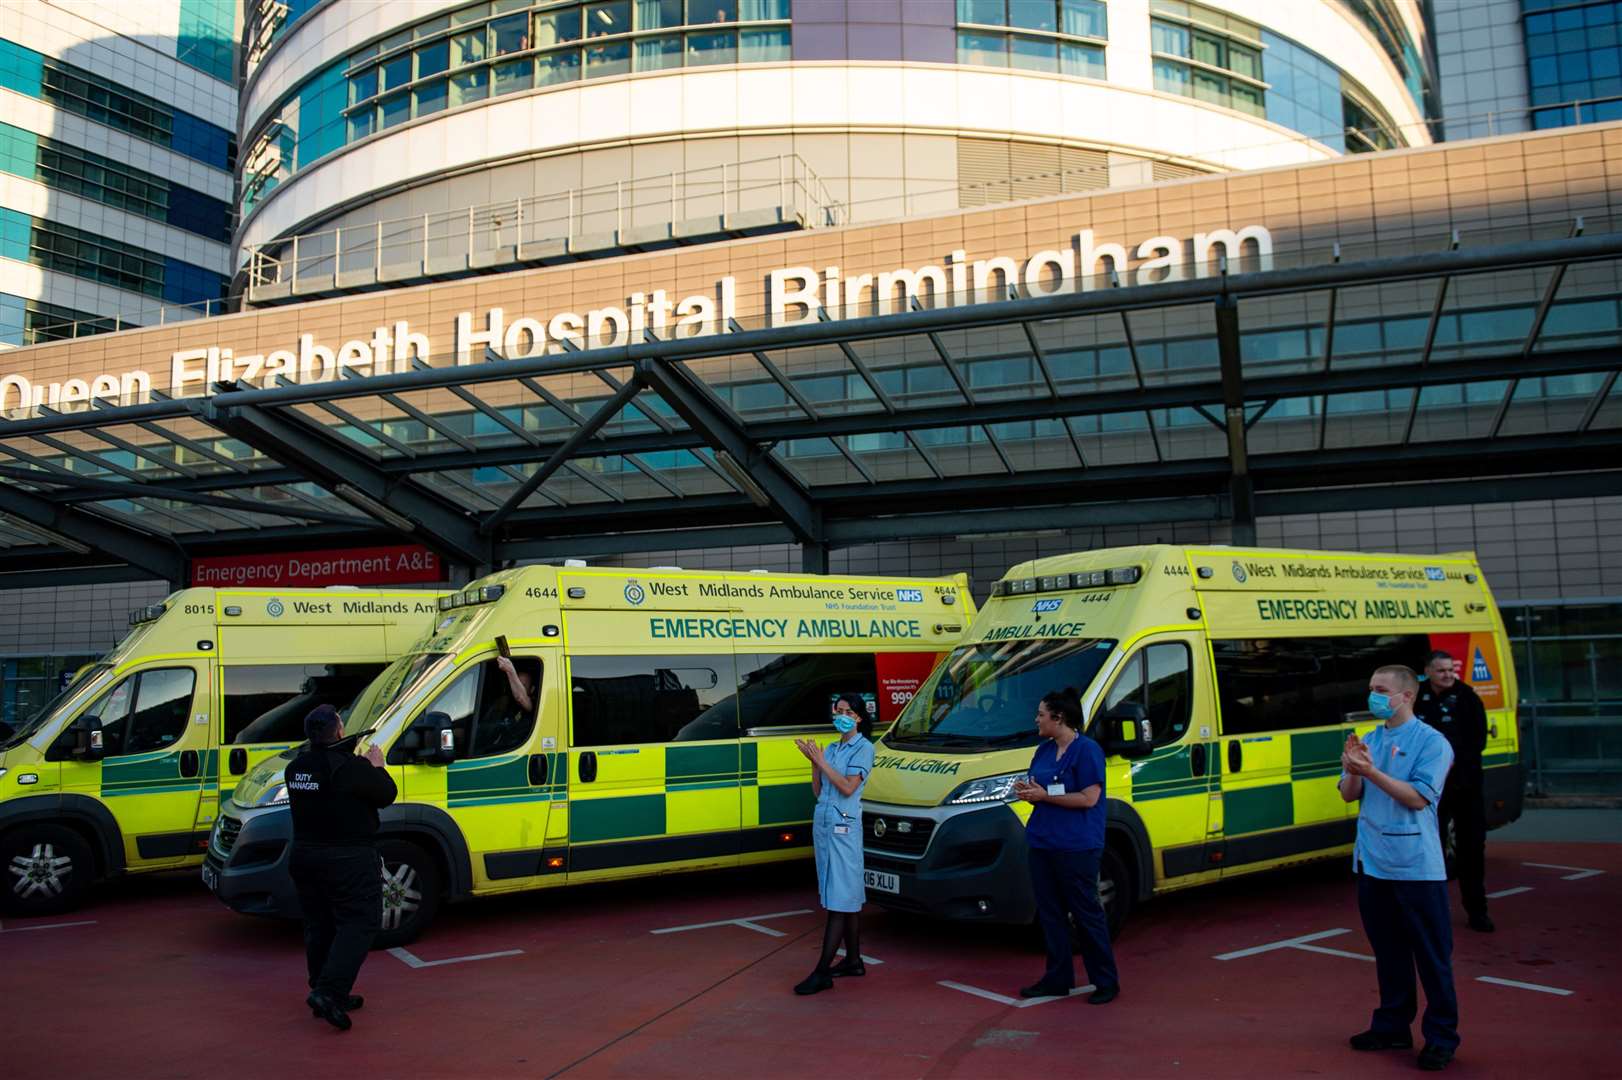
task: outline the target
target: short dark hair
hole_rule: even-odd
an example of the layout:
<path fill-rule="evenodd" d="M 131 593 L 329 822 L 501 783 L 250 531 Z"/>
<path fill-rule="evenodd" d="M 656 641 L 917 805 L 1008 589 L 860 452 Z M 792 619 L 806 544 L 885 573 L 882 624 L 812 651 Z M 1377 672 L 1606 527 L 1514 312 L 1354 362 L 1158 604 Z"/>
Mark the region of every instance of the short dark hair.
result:
<path fill-rule="evenodd" d="M 1429 667 L 1433 663 L 1441 659 L 1452 660 L 1456 659 L 1451 653 L 1445 650 L 1434 650 L 1428 654 L 1425 663 L 1425 667 Z"/>
<path fill-rule="evenodd" d="M 1077 691 L 1073 688 L 1069 687 L 1062 690 L 1049 692 L 1042 697 L 1040 703 L 1051 714 L 1058 717 L 1067 726 L 1079 732 L 1082 726 L 1082 709 Z"/>
<path fill-rule="evenodd" d="M 342 733 L 342 720 L 337 710 L 329 704 L 322 704 L 311 710 L 305 717 L 304 726 L 306 737 L 313 746 L 323 746 L 338 741 Z"/>

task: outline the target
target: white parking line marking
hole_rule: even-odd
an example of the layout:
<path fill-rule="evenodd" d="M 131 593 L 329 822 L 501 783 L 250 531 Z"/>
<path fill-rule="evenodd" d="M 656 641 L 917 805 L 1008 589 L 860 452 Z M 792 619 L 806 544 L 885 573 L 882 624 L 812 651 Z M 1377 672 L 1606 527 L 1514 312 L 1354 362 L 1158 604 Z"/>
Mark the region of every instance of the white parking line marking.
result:
<path fill-rule="evenodd" d="M 1370 955 L 1309 944 L 1302 944 L 1298 943 L 1290 947 L 1302 951 L 1306 951 L 1367 961 L 1374 962 L 1376 957 Z"/>
<path fill-rule="evenodd" d="M 1486 894 L 1487 898 L 1492 899 L 1496 899 L 1528 892 L 1533 891 L 1533 887 L 1527 886 L 1517 886 Z"/>
<path fill-rule="evenodd" d="M 1573 996 L 1574 991 L 1555 987 L 1489 976 L 1478 976 L 1476 981 L 1497 985 L 1528 990 L 1560 996 Z"/>
<path fill-rule="evenodd" d="M 1214 959 L 1225 961 L 1247 957 L 1275 950 L 1289 948 L 1315 941 L 1352 932 L 1346 928 L 1338 928 L 1301 936 L 1276 942 L 1216 955 Z"/>
<path fill-rule="evenodd" d="M 883 965 L 883 961 L 864 953 L 862 953 L 860 958 L 864 964 Z M 836 956 L 845 957 L 848 951 L 842 947 L 836 951 Z"/>
<path fill-rule="evenodd" d="M 977 987 L 948 980 L 940 980 L 938 985 L 1002 1004 L 1018 1008 L 1026 1008 L 1083 994 L 1092 992 L 1095 987 L 1091 984 L 1073 989 L 1065 996 L 1047 996 L 1024 999 L 1015 998 Z"/>
<path fill-rule="evenodd" d="M 738 918 L 652 930 L 650 933 L 658 935 L 728 926 L 738 926 L 773 937 L 784 937 L 786 933 L 764 926 L 758 925 L 761 921 L 813 913 L 810 908 L 758 915 L 744 916 Z"/>
<path fill-rule="evenodd" d="M 0 933 L 12 933 L 92 925 L 96 925 L 96 920 L 79 921 L 50 924 L 43 924 L 19 927 L 0 928 Z"/>
<path fill-rule="evenodd" d="M 518 949 L 435 960 L 430 961 L 419 958 L 403 947 L 395 947 L 386 951 L 414 969 L 429 968 L 520 955 L 524 950 Z"/>
<path fill-rule="evenodd" d="M 1524 866 L 1546 869 L 1572 871 L 1574 872 L 1562 876 L 1562 880 L 1574 881 L 1604 874 L 1605 870 L 1552 864 L 1525 862 Z"/>

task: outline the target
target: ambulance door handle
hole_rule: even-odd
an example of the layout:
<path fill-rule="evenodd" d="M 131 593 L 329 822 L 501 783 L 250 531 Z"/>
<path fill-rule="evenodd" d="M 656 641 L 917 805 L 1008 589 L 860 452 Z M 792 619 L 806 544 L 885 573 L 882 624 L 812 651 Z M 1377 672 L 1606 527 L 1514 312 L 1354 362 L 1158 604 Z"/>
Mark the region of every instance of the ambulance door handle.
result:
<path fill-rule="evenodd" d="M 184 750 L 180 756 L 180 776 L 189 778 L 198 776 L 199 770 L 199 754 L 194 750 Z"/>
<path fill-rule="evenodd" d="M 1241 772 L 1242 767 L 1242 751 L 1241 742 L 1235 738 L 1228 745 L 1228 772 L 1233 773 Z"/>
<path fill-rule="evenodd" d="M 597 756 L 595 752 L 587 751 L 580 755 L 578 763 L 579 780 L 584 783 L 589 783 L 595 781 L 597 774 Z"/>
<path fill-rule="evenodd" d="M 231 775 L 241 775 L 246 771 L 247 761 L 246 749 L 238 747 L 231 750 L 228 756 L 228 767 Z"/>
<path fill-rule="evenodd" d="M 533 754 L 529 760 L 529 781 L 531 786 L 542 786 L 548 783 L 549 768 L 548 755 L 542 754 Z"/>
<path fill-rule="evenodd" d="M 1491 738 L 1498 738 L 1498 727 L 1496 723 L 1491 723 L 1488 728 L 1488 733 Z"/>
<path fill-rule="evenodd" d="M 1191 748 L 1190 759 L 1191 776 L 1200 777 L 1205 775 L 1207 766 L 1207 751 L 1204 743 L 1197 743 Z"/>

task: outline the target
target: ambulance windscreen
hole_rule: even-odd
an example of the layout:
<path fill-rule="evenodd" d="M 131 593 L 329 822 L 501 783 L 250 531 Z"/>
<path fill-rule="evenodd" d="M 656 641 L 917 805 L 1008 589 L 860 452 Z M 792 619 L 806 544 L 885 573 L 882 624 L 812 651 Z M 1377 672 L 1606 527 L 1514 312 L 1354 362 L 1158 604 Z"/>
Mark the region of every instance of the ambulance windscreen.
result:
<path fill-rule="evenodd" d="M 932 674 L 885 737 L 886 746 L 949 747 L 975 748 L 1035 744 L 1038 739 L 1035 722 L 1036 707 L 1044 694 L 1070 687 L 1083 694 L 1116 646 L 1114 639 L 1050 639 L 987 641 L 957 648 Z"/>

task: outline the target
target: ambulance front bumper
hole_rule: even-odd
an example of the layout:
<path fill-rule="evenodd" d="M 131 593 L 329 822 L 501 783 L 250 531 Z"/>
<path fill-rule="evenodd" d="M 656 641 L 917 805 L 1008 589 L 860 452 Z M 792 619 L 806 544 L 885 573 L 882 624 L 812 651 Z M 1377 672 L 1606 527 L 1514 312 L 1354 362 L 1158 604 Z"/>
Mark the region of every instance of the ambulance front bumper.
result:
<path fill-rule="evenodd" d="M 222 812 L 211 837 L 203 868 L 204 883 L 227 906 L 240 914 L 295 919 L 302 915 L 288 866 L 292 835 L 291 814 L 285 807 L 276 806 L 244 811 L 234 806 Z"/>
<path fill-rule="evenodd" d="M 864 867 L 868 873 L 867 900 L 885 908 L 959 920 L 1020 924 L 1034 920 L 1035 908 L 1028 871 L 1024 825 L 1006 804 L 926 808 L 863 803 Z"/>

